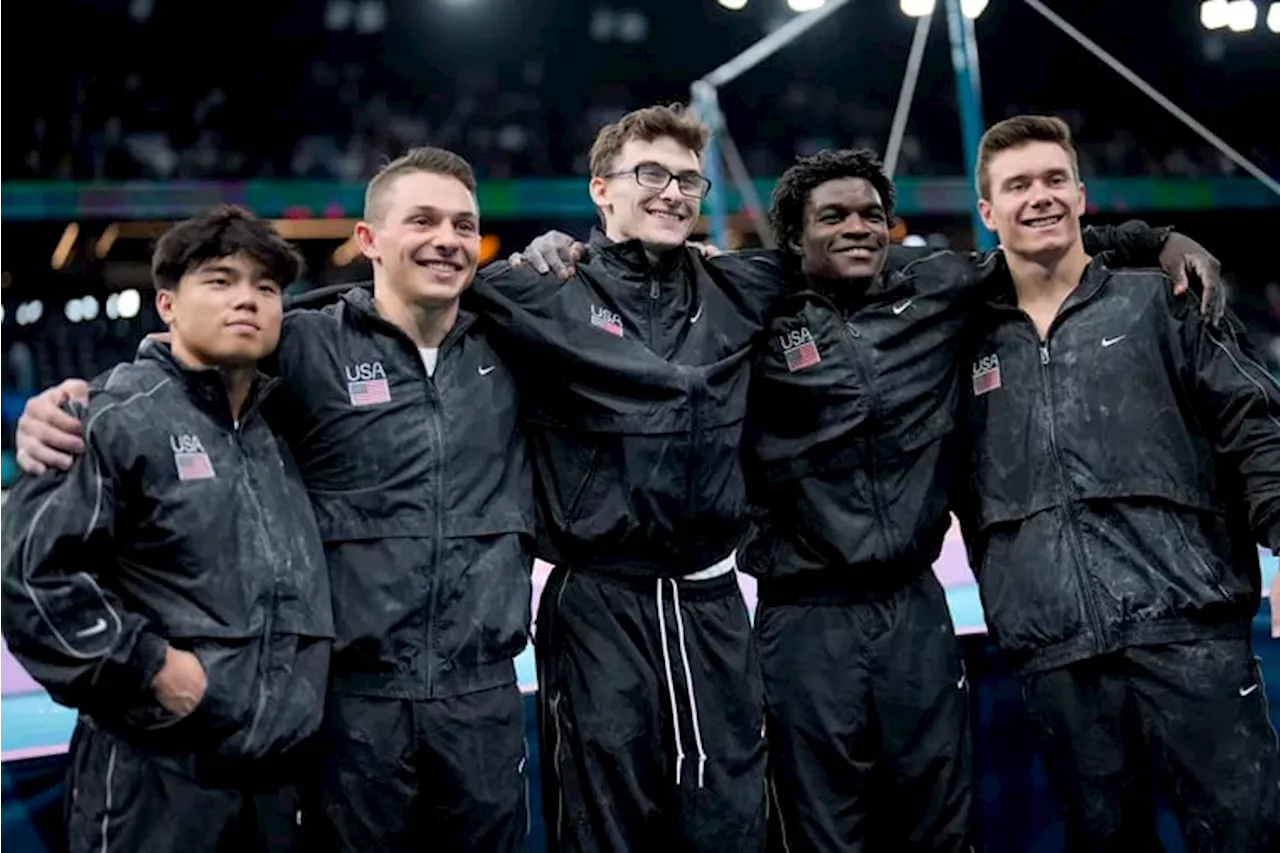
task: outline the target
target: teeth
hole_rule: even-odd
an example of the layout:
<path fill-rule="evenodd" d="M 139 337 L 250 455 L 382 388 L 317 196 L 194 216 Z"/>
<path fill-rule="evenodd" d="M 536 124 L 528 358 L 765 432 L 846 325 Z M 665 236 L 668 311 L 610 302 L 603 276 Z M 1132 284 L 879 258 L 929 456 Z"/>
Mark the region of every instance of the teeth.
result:
<path fill-rule="evenodd" d="M 424 261 L 419 264 L 430 269 L 443 271 L 446 272 L 452 272 L 457 270 L 457 267 L 451 264 L 440 262 Z"/>
<path fill-rule="evenodd" d="M 663 211 L 650 211 L 651 215 L 671 219 L 678 222 L 680 218 L 678 215 Z"/>
<path fill-rule="evenodd" d="M 1056 224 L 1063 218 L 1063 215 L 1056 215 L 1054 216 L 1037 218 L 1027 220 L 1025 224 L 1032 228 L 1047 227 Z"/>

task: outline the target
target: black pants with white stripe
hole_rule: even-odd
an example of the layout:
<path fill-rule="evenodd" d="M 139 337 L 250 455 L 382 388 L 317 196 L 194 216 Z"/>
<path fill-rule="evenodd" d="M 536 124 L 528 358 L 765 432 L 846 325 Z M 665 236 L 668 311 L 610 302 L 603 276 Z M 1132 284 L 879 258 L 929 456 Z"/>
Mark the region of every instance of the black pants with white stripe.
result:
<path fill-rule="evenodd" d="M 769 717 L 771 791 L 775 804 L 770 847 L 779 851 L 840 851 L 844 853 L 963 853 L 972 843 L 972 743 L 968 727 L 968 689 L 945 595 L 933 572 L 926 569 L 904 587 L 856 601 L 828 601 L 832 596 L 793 596 L 763 585 L 756 624 Z"/>
<path fill-rule="evenodd" d="M 72 853 L 282 853 L 304 853 L 300 831 L 300 808 L 297 784 L 297 762 L 289 758 L 213 768 L 191 755 L 153 755 L 137 749 L 88 721 L 79 722 L 72 738 L 67 800 L 68 850 Z"/>
<path fill-rule="evenodd" d="M 757 853 L 764 848 L 766 800 L 766 753 L 763 731 L 763 695 L 748 615 L 733 573 L 705 581 L 638 579 L 556 567 L 544 591 L 539 608 L 536 644 L 539 673 L 539 713 L 544 813 L 550 850 L 662 853 Z"/>
<path fill-rule="evenodd" d="M 1070 851 L 1141 853 L 1164 850 L 1156 835 L 1153 791 L 1159 787 L 1170 801 L 1190 853 L 1272 853 L 1280 848 L 1280 760 L 1260 669 L 1247 638 L 1209 640 L 1132 648 L 1023 678 L 1023 691 L 1051 782 L 1064 808 Z"/>

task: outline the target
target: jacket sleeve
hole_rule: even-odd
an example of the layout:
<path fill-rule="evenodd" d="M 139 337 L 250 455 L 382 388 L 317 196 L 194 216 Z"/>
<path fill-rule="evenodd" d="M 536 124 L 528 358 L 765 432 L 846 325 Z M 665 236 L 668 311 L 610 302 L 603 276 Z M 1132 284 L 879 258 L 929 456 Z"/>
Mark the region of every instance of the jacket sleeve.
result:
<path fill-rule="evenodd" d="M 707 266 L 717 274 L 717 279 L 728 296 L 733 300 L 741 314 L 757 325 L 762 327 L 778 302 L 789 293 L 797 289 L 796 282 L 803 280 L 798 265 L 776 250 L 750 249 L 721 254 L 706 261 Z"/>
<path fill-rule="evenodd" d="M 1160 267 L 1159 255 L 1173 228 L 1169 227 L 1154 228 L 1139 220 L 1129 220 L 1118 226 L 1089 226 L 1083 229 L 1082 236 L 1086 253 L 1091 255 L 1106 252 L 1111 253 L 1111 266 L 1116 267 Z"/>
<path fill-rule="evenodd" d="M 139 692 L 148 688 L 165 661 L 166 643 L 144 616 L 129 612 L 102 576 L 113 564 L 117 484 L 90 416 L 85 438 L 86 450 L 69 471 L 25 478 L 17 484 L 4 506 L 0 591 L 3 634 L 12 654 L 57 702 L 85 710 L 119 707 L 135 701 Z"/>
<path fill-rule="evenodd" d="M 1259 542 L 1280 555 L 1280 382 L 1267 370 L 1247 337 L 1242 323 L 1230 312 L 1216 329 L 1184 301 L 1174 302 L 1172 295 L 1167 295 L 1174 313 L 1183 362 L 1184 381 L 1193 389 L 1197 414 L 1213 434 L 1217 454 L 1236 475 L 1243 489 L 1249 524 Z"/>

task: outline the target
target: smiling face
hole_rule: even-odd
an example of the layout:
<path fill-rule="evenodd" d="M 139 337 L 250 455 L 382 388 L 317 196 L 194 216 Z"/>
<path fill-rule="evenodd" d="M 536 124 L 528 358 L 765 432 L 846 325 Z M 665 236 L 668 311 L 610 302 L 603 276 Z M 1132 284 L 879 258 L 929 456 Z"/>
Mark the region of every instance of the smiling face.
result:
<path fill-rule="evenodd" d="M 698 154 L 672 137 L 664 136 L 649 141 L 633 138 L 626 141 L 606 174 L 591 177 L 590 195 L 604 218 L 606 236 L 616 242 L 638 239 L 648 250 L 663 251 L 683 246 L 695 226 L 705 184 Z"/>
<path fill-rule="evenodd" d="M 1072 158 L 1066 149 L 1056 142 L 1033 140 L 992 153 L 985 164 L 985 181 L 988 197 L 980 199 L 979 208 L 984 224 L 997 233 L 1002 247 L 1006 253 L 1043 263 L 1064 255 L 1082 241 L 1080 223 L 1086 204 L 1085 188 L 1077 178 Z"/>
<path fill-rule="evenodd" d="M 475 196 L 462 181 L 451 175 L 414 170 L 395 175 L 380 201 L 376 215 L 356 226 L 355 236 L 361 252 L 373 262 L 377 278 L 406 303 L 432 307 L 444 307 L 456 302 L 475 275 L 480 254 L 479 214 Z"/>
<path fill-rule="evenodd" d="M 829 280 L 868 279 L 879 273 L 884 264 L 890 235 L 889 222 L 884 203 L 875 187 L 867 179 L 847 177 L 828 181 L 817 186 L 809 193 L 805 203 L 801 244 L 798 248 L 803 271 L 810 279 Z"/>

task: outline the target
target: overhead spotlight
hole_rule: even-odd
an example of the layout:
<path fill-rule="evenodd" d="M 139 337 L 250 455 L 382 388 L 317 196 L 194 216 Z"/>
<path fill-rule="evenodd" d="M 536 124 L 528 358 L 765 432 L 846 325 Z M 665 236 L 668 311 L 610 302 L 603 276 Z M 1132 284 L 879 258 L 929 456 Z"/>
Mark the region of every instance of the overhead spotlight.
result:
<path fill-rule="evenodd" d="M 825 5 L 825 0 L 787 0 L 787 5 L 793 12 L 802 13 L 816 10 Z"/>
<path fill-rule="evenodd" d="M 1228 29 L 1236 33 L 1252 31 L 1256 26 L 1258 17 L 1258 7 L 1252 0 L 1230 0 L 1228 7 L 1229 18 L 1227 23 Z"/>
<path fill-rule="evenodd" d="M 962 15 L 966 18 L 973 20 L 978 18 L 988 6 L 990 0 L 960 0 L 960 4 Z"/>
<path fill-rule="evenodd" d="M 933 13 L 936 5 L 935 0 L 900 0 L 900 9 L 905 16 L 918 18 L 924 17 Z"/>
<path fill-rule="evenodd" d="M 734 11 L 742 10 L 747 6 L 748 0 L 717 0 L 720 6 L 726 9 Z"/>
<path fill-rule="evenodd" d="M 135 289 L 130 288 L 120 292 L 117 301 L 117 308 L 120 319 L 130 319 L 137 316 L 141 306 L 141 298 L 139 292 Z"/>
<path fill-rule="evenodd" d="M 119 294 L 113 293 L 107 297 L 105 305 L 105 312 L 108 319 L 114 320 L 119 318 L 118 305 Z"/>
<path fill-rule="evenodd" d="M 1266 23 L 1269 30 L 1274 33 L 1280 33 L 1280 2 L 1272 2 L 1269 7 L 1266 19 Z"/>
<path fill-rule="evenodd" d="M 1207 30 L 1214 30 L 1226 27 L 1230 19 L 1229 6 L 1229 0 L 1208 0 L 1200 5 L 1200 21 Z"/>

